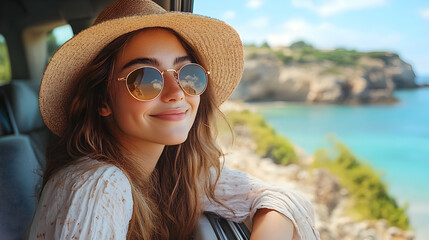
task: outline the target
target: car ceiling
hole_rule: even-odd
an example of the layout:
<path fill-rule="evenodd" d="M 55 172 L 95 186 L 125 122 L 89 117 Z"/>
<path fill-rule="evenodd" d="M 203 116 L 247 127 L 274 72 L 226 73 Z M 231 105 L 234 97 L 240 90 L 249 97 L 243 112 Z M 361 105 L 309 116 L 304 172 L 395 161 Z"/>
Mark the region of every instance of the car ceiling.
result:
<path fill-rule="evenodd" d="M 96 17 L 103 9 L 115 0 L 0 0 L 0 32 L 6 40 L 9 54 L 9 58 L 11 65 L 12 79 L 40 79 L 42 74 L 45 63 L 42 61 L 46 46 L 40 45 L 41 41 L 47 32 L 51 31 L 58 26 L 69 24 L 75 34 L 86 28 L 92 24 Z M 192 12 L 193 8 L 193 0 L 153 0 L 165 9 L 171 11 L 177 11 Z"/>
<path fill-rule="evenodd" d="M 0 32 L 5 33 L 19 29 L 24 29 L 28 27 L 63 21 L 69 23 L 74 23 L 86 25 L 90 24 L 95 18 L 101 10 L 114 1 L 115 0 L 0 0 Z M 192 11 L 193 0 L 153 0 L 156 2 L 167 10 L 182 11 Z M 79 27 L 73 27 L 72 25 L 73 31 L 80 31 Z"/>

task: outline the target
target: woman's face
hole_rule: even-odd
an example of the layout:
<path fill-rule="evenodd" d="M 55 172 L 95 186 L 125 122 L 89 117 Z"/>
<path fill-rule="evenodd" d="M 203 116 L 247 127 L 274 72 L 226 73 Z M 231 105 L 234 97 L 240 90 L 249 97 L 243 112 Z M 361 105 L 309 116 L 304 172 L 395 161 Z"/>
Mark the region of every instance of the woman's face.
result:
<path fill-rule="evenodd" d="M 114 135 L 123 144 L 137 147 L 149 143 L 164 145 L 174 145 L 184 142 L 195 119 L 201 96 L 192 96 L 185 94 L 176 81 L 171 71 L 163 73 L 164 81 L 164 86 L 159 96 L 151 101 L 140 101 L 131 96 L 126 87 L 126 81 L 117 81 L 118 78 L 125 77 L 133 70 L 144 66 L 151 66 L 163 71 L 170 69 L 178 70 L 183 65 L 191 62 L 191 58 L 175 35 L 164 29 L 148 29 L 138 33 L 130 39 L 119 53 L 114 68 L 114 76 L 111 91 L 111 102 L 100 109 L 100 114 L 104 116 L 112 115 L 114 121 L 111 127 Z"/>

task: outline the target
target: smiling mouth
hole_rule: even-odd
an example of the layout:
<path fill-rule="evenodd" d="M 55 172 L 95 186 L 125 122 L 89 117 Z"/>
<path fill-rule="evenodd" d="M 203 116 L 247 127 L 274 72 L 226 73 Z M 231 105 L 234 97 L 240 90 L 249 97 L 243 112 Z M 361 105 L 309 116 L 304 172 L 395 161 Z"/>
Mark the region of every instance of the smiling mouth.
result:
<path fill-rule="evenodd" d="M 179 121 L 184 120 L 188 111 L 189 110 L 180 110 L 172 109 L 174 110 L 169 110 L 153 115 L 149 115 L 152 117 L 154 117 L 162 120 L 171 121 Z"/>

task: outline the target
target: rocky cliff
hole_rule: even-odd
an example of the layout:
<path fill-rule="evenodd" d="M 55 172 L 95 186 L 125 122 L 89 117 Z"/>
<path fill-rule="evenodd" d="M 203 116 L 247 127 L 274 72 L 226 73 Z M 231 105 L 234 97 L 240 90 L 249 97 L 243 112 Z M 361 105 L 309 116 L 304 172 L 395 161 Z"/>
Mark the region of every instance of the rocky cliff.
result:
<path fill-rule="evenodd" d="M 412 88 L 418 87 L 415 82 L 415 75 L 411 65 L 405 62 L 396 53 L 382 52 L 372 52 L 366 53 L 342 49 L 338 49 L 329 51 L 316 49 L 302 42 L 300 46 L 295 46 L 275 48 L 263 47 L 245 47 L 245 69 L 241 83 L 233 94 L 232 99 L 240 99 L 246 101 L 273 100 L 306 102 L 315 103 L 352 104 L 381 103 L 385 104 L 397 102 L 392 93 L 395 89 Z"/>

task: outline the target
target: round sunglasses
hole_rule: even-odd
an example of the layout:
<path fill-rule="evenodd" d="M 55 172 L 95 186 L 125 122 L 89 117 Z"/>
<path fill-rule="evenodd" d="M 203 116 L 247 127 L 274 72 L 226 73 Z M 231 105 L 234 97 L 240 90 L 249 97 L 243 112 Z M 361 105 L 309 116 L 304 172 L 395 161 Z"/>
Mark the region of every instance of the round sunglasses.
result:
<path fill-rule="evenodd" d="M 154 99 L 160 95 L 164 86 L 164 78 L 163 76 L 165 72 L 172 72 L 176 81 L 185 93 L 192 96 L 197 96 L 202 94 L 207 87 L 208 76 L 210 72 L 205 70 L 201 65 L 194 63 L 189 63 L 184 65 L 178 70 L 172 69 L 168 69 L 162 72 L 155 67 L 147 66 L 135 69 L 129 73 L 126 77 L 118 78 L 118 81 L 122 81 L 126 80 L 126 85 L 129 92 L 135 99 L 142 101 L 149 101 Z"/>

